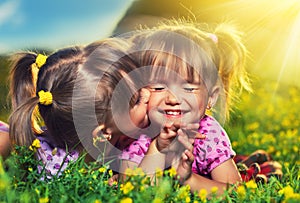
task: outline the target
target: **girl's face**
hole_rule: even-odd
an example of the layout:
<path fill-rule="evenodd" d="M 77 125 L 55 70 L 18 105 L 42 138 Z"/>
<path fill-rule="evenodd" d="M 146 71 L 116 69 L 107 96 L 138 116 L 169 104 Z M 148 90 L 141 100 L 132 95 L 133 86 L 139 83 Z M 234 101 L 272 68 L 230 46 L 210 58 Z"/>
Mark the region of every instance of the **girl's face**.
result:
<path fill-rule="evenodd" d="M 155 81 L 151 82 L 148 87 L 151 93 L 149 100 L 148 107 L 148 114 L 150 121 L 158 124 L 162 124 L 166 122 L 174 122 L 185 123 L 185 124 L 198 122 L 203 116 L 205 112 L 209 98 L 209 94 L 205 84 L 201 81 L 195 81 L 192 83 L 179 79 L 169 78 L 163 80 Z"/>

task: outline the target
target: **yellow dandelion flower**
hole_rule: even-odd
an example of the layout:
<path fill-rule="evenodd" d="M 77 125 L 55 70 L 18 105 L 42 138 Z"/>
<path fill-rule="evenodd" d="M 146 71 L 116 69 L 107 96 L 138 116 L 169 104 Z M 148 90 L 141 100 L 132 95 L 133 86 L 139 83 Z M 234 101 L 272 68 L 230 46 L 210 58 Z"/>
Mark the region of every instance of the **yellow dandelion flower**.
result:
<path fill-rule="evenodd" d="M 122 190 L 124 195 L 125 193 L 125 195 L 130 193 L 134 188 L 134 187 L 131 182 L 126 182 L 125 184 L 121 184 L 120 188 L 121 192 Z"/>
<path fill-rule="evenodd" d="M 123 199 L 119 202 L 122 203 L 131 203 L 134 201 L 129 197 Z"/>
<path fill-rule="evenodd" d="M 104 167 L 102 167 L 97 170 L 101 173 L 102 173 L 106 172 L 106 168 Z"/>
<path fill-rule="evenodd" d="M 268 146 L 267 152 L 270 153 L 276 152 L 275 151 L 275 147 L 273 145 L 269 145 L 271 146 Z"/>
<path fill-rule="evenodd" d="M 71 171 L 68 169 L 63 172 L 66 174 L 70 174 Z"/>
<path fill-rule="evenodd" d="M 102 201 L 97 199 L 93 202 L 96 203 L 102 203 Z"/>
<path fill-rule="evenodd" d="M 238 196 L 240 199 L 244 199 L 246 196 L 246 190 L 244 186 L 243 185 L 239 185 L 241 186 L 238 186 L 236 191 L 237 191 Z"/>
<path fill-rule="evenodd" d="M 114 176 L 113 175 L 113 172 L 110 168 L 109 172 L 108 172 L 110 177 Z"/>
<path fill-rule="evenodd" d="M 32 151 L 36 151 L 36 149 L 41 147 L 40 142 L 38 139 L 35 139 L 29 147 L 30 150 Z"/>
<path fill-rule="evenodd" d="M 279 193 L 280 195 L 284 195 L 286 199 L 290 197 L 294 194 L 294 192 L 293 188 L 289 185 L 285 187 L 280 190 Z"/>
<path fill-rule="evenodd" d="M 49 198 L 47 197 L 43 197 L 45 198 L 39 198 L 39 203 L 48 203 L 49 202 Z"/>
<path fill-rule="evenodd" d="M 201 189 L 198 194 L 199 197 L 202 202 L 206 202 L 207 192 L 207 190 L 205 189 Z"/>
<path fill-rule="evenodd" d="M 133 175 L 136 175 L 141 176 L 145 175 L 141 167 L 138 167 L 133 170 Z"/>
<path fill-rule="evenodd" d="M 249 180 L 251 181 L 246 182 L 246 187 L 250 189 L 254 189 L 257 188 L 257 185 L 255 181 L 253 180 Z"/>
<path fill-rule="evenodd" d="M 215 186 L 211 188 L 211 193 L 215 194 L 216 192 L 217 194 L 218 189 L 219 188 Z"/>
<path fill-rule="evenodd" d="M 187 199 L 185 198 L 189 197 L 189 187 L 188 187 L 183 186 L 179 188 L 178 194 L 178 198 L 182 200 Z"/>
<path fill-rule="evenodd" d="M 296 152 L 300 151 L 299 150 L 298 146 L 294 145 L 293 147 L 293 151 Z"/>
<path fill-rule="evenodd" d="M 113 184 L 110 186 L 117 186 L 118 182 L 119 181 L 114 180 L 116 181 L 114 181 L 110 184 Z"/>
<path fill-rule="evenodd" d="M 28 171 L 32 172 L 34 170 L 30 167 L 29 166 Z"/>
<path fill-rule="evenodd" d="M 149 177 L 146 177 L 142 179 L 141 184 L 143 184 L 144 185 L 149 183 L 150 181 Z"/>
<path fill-rule="evenodd" d="M 83 173 L 81 174 L 86 173 L 86 169 L 82 168 L 80 170 L 79 168 L 79 173 Z"/>
<path fill-rule="evenodd" d="M 157 178 L 159 178 L 163 176 L 163 170 L 160 168 L 156 168 L 156 173 L 155 171 L 156 177 Z"/>
<path fill-rule="evenodd" d="M 191 198 L 189 196 L 185 198 L 185 202 L 189 203 L 190 201 L 191 203 Z"/>
<path fill-rule="evenodd" d="M 177 173 L 175 168 L 173 167 L 171 167 L 168 171 L 168 173 L 170 177 L 174 177 Z"/>
<path fill-rule="evenodd" d="M 286 197 L 287 202 L 299 202 L 300 198 L 300 194 L 298 193 L 294 193 L 290 195 L 291 196 Z"/>
<path fill-rule="evenodd" d="M 39 139 L 35 139 L 32 144 L 32 146 L 36 148 L 40 148 L 41 147 Z"/>
<path fill-rule="evenodd" d="M 233 141 L 232 143 L 232 147 L 235 148 L 238 146 L 238 142 L 237 141 Z"/>
<path fill-rule="evenodd" d="M 253 131 L 254 131 L 259 128 L 259 125 L 261 125 L 257 122 L 253 122 L 255 123 L 252 123 L 246 126 L 247 129 Z"/>
<path fill-rule="evenodd" d="M 159 198 L 156 197 L 153 201 L 152 203 L 163 203 L 163 200 Z"/>
<path fill-rule="evenodd" d="M 134 173 L 133 169 L 129 168 L 128 167 L 125 171 L 125 174 L 128 176 L 132 176 Z"/>

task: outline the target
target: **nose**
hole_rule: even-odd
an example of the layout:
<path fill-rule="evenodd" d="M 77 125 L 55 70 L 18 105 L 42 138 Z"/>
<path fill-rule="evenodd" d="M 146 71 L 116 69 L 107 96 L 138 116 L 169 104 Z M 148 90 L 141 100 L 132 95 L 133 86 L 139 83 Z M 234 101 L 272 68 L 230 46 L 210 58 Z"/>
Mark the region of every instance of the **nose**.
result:
<path fill-rule="evenodd" d="M 173 90 L 173 92 L 169 90 L 166 92 L 166 95 L 165 100 L 166 104 L 175 105 L 181 104 L 181 99 L 177 96 L 175 94 Z"/>

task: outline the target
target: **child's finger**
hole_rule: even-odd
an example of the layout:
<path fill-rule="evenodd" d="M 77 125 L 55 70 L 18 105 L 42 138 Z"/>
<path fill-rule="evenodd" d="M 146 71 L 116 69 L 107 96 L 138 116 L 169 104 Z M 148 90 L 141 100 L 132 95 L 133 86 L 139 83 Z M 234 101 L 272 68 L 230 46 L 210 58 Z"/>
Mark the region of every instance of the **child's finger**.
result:
<path fill-rule="evenodd" d="M 188 150 L 186 150 L 185 149 L 184 154 L 187 158 L 188 162 L 193 163 L 194 161 L 194 156 L 192 152 L 193 151 Z"/>
<path fill-rule="evenodd" d="M 192 151 L 193 147 L 193 139 L 190 140 L 186 134 L 181 130 L 183 129 L 179 129 L 178 132 L 178 141 L 187 149 Z"/>
<path fill-rule="evenodd" d="M 148 104 L 149 98 L 150 98 L 150 94 L 151 94 L 149 90 L 145 88 L 142 88 L 140 91 L 140 103 L 143 104 Z"/>
<path fill-rule="evenodd" d="M 198 130 L 200 126 L 200 124 L 198 123 L 189 123 L 191 124 L 187 124 L 185 128 L 185 129 L 190 130 Z"/>
<path fill-rule="evenodd" d="M 183 130 L 190 139 L 205 139 L 206 137 L 207 136 L 201 133 L 196 130 L 191 130 L 183 129 Z"/>
<path fill-rule="evenodd" d="M 199 132 L 196 132 L 195 137 L 194 135 L 194 139 L 205 139 L 206 137 L 207 136 Z"/>

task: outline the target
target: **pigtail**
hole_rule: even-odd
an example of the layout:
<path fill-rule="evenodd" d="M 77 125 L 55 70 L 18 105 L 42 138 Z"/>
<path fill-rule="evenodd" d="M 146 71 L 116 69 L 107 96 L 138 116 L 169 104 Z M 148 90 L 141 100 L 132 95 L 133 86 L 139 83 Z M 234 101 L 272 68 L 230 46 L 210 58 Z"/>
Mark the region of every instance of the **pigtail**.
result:
<path fill-rule="evenodd" d="M 211 40 L 215 43 L 219 51 L 219 56 L 220 58 L 218 70 L 222 83 L 224 90 L 226 99 L 225 102 L 225 110 L 227 117 L 231 109 L 232 102 L 236 100 L 239 96 L 242 90 L 244 89 L 251 92 L 249 77 L 245 68 L 245 64 L 247 56 L 247 51 L 244 45 L 241 40 L 241 33 L 236 30 L 232 27 L 226 24 L 220 24 L 215 28 L 214 34 L 210 35 Z"/>
<path fill-rule="evenodd" d="M 10 90 L 9 95 L 11 99 L 12 107 L 13 110 L 17 108 L 21 103 L 34 96 L 35 94 L 35 84 L 33 76 L 33 69 L 35 65 L 36 56 L 38 56 L 34 53 L 30 52 L 26 53 L 22 53 L 18 53 L 12 56 L 11 56 L 10 60 L 12 64 L 9 76 L 10 84 Z"/>
<path fill-rule="evenodd" d="M 36 54 L 32 52 L 25 53 L 17 53 L 11 57 L 12 67 L 10 71 L 10 92 L 9 94 L 11 98 L 12 107 L 13 111 L 25 101 L 30 98 L 34 97 L 36 93 L 36 86 L 39 69 L 43 66 L 46 61 L 47 57 L 41 54 Z M 44 125 L 42 119 L 40 115 L 37 106 L 33 113 L 32 120 L 33 128 L 35 133 L 40 134 L 43 132 L 40 126 Z"/>
<path fill-rule="evenodd" d="M 13 112 L 10 116 L 9 119 L 10 128 L 9 129 L 9 134 L 13 144 L 20 145 L 30 146 L 33 141 L 36 137 L 35 138 L 32 122 L 32 118 L 34 110 L 37 106 L 39 99 L 35 97 L 28 99 L 27 101 L 21 105 L 16 109 Z"/>

